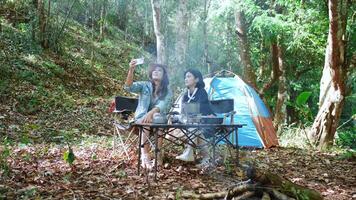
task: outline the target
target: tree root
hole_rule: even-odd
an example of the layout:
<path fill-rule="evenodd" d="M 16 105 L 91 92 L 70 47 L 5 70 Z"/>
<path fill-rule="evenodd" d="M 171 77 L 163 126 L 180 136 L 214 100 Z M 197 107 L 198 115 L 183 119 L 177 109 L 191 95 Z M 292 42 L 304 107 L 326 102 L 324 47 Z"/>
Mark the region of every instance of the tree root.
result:
<path fill-rule="evenodd" d="M 254 196 L 257 196 L 263 200 L 271 200 L 271 198 L 281 200 L 305 199 L 312 200 L 322 200 L 323 198 L 320 193 L 316 191 L 294 183 L 276 174 L 269 172 L 263 172 L 256 170 L 252 170 L 256 173 L 252 174 L 249 174 L 249 178 L 253 180 L 254 184 L 247 182 L 233 187 L 225 191 L 213 193 L 200 194 L 196 194 L 192 192 L 183 192 L 182 197 L 188 199 L 222 199 L 226 200 L 247 199 Z"/>

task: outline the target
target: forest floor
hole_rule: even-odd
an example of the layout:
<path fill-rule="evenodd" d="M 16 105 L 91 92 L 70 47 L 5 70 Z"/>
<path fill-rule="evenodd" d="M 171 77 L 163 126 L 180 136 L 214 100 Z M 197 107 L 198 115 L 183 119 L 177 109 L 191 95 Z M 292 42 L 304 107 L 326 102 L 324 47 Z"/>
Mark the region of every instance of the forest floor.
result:
<path fill-rule="evenodd" d="M 63 159 L 64 152 L 69 148 L 65 145 L 49 144 L 26 145 L 22 144 L 7 146 L 1 146 L 2 151 L 6 148 L 11 152 L 6 161 L 9 170 L 0 177 L 0 198 L 15 199 L 24 199 L 28 198 L 39 199 L 92 199 L 96 198 L 101 199 L 182 199 L 181 196 L 183 192 L 206 193 L 223 191 L 228 188 L 241 182 L 243 176 L 241 170 L 225 163 L 204 174 L 192 164 L 187 165 L 174 159 L 176 151 L 166 152 L 164 167 L 158 173 L 158 181 L 154 182 L 152 174 L 146 175 L 137 175 L 136 160 L 135 152 L 131 151 L 132 161 L 125 161 L 124 157 L 114 152 L 112 146 L 112 137 L 108 136 L 97 137 L 89 136 L 84 140 L 72 146 L 76 158 L 71 168 Z M 282 176 L 298 184 L 317 190 L 327 199 L 333 200 L 352 199 L 356 198 L 356 175 L 355 160 L 340 159 L 339 155 L 294 148 L 275 148 L 267 150 L 241 151 L 240 162 L 252 161 L 258 169 L 267 170 Z"/>

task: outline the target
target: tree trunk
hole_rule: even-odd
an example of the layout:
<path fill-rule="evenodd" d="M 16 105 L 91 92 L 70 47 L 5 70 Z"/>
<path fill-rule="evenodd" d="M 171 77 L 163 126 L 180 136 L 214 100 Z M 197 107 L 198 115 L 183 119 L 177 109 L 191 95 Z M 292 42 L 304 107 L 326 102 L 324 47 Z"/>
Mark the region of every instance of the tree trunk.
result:
<path fill-rule="evenodd" d="M 276 42 L 275 42 L 271 44 L 271 48 L 272 62 L 272 67 L 271 76 L 268 82 L 265 83 L 259 92 L 262 95 L 277 81 L 279 77 L 281 72 L 280 73 L 279 67 L 278 50 L 278 46 Z"/>
<path fill-rule="evenodd" d="M 46 18 L 45 25 L 45 30 L 44 34 L 43 47 L 46 49 L 50 48 L 49 47 L 49 33 L 50 32 L 46 31 L 46 27 L 49 26 L 50 15 L 51 9 L 51 0 L 48 0 L 47 15 L 45 18 Z"/>
<path fill-rule="evenodd" d="M 186 62 L 186 58 L 188 43 L 188 36 L 187 34 L 188 22 L 187 1 L 188 0 L 179 0 L 179 2 L 176 20 L 177 23 L 176 26 L 177 37 L 175 49 L 176 61 L 175 65 L 180 69 L 184 71 L 185 70 Z"/>
<path fill-rule="evenodd" d="M 204 48 L 203 63 L 204 65 L 207 69 L 209 74 L 211 73 L 210 70 L 208 63 L 208 48 L 207 31 L 208 24 L 207 22 L 208 12 L 210 5 L 210 0 L 204 0 L 204 11 L 202 21 L 203 19 L 203 38 Z"/>
<path fill-rule="evenodd" d="M 286 116 L 286 107 L 285 103 L 287 96 L 286 83 L 285 70 L 281 45 L 277 45 L 278 57 L 278 65 L 280 74 L 279 78 L 278 93 L 276 107 L 275 106 L 274 125 L 276 130 L 285 122 Z"/>
<path fill-rule="evenodd" d="M 91 13 L 92 11 L 91 22 L 91 39 L 93 44 L 94 44 L 95 41 L 94 40 L 94 29 L 95 31 L 94 27 L 95 23 L 94 25 L 94 16 L 95 18 L 94 12 L 95 14 L 94 9 L 94 2 L 96 1 L 92 0 L 92 6 Z M 91 57 L 90 59 L 91 67 L 94 67 L 94 53 L 95 55 L 94 49 L 94 45 L 93 46 L 92 44 L 91 51 Z"/>
<path fill-rule="evenodd" d="M 106 15 L 106 10 L 107 2 L 105 1 L 103 1 L 101 5 L 100 14 L 100 27 L 99 32 L 100 36 L 100 40 L 103 40 L 104 39 L 105 27 L 106 19 L 105 21 Z"/>
<path fill-rule="evenodd" d="M 65 17 L 64 21 L 60 29 L 56 35 L 53 40 L 53 44 L 57 45 L 56 44 L 58 43 L 59 39 L 62 35 L 62 32 L 63 34 L 65 28 L 70 15 L 73 8 L 74 8 L 74 3 L 75 5 L 76 1 L 73 1 L 73 2 Z M 92 19 L 92 27 L 93 25 L 93 17 Z"/>
<path fill-rule="evenodd" d="M 44 47 L 45 42 L 45 36 L 46 22 L 44 10 L 44 1 L 42 0 L 38 0 L 37 5 L 38 18 L 39 28 L 39 38 L 41 46 Z"/>
<path fill-rule="evenodd" d="M 326 51 L 324 68 L 320 84 L 319 110 L 312 127 L 310 134 L 320 150 L 333 144 L 334 137 L 344 103 L 345 95 L 345 81 L 347 78 L 346 70 L 344 65 L 345 51 L 345 45 L 343 39 L 345 35 L 346 23 L 347 9 L 347 0 L 329 0 L 328 4 L 329 14 L 329 26 L 328 41 Z"/>
<path fill-rule="evenodd" d="M 261 41 L 260 48 L 261 56 L 259 62 L 259 70 L 257 78 L 260 81 L 264 79 L 262 78 L 268 76 L 266 75 L 268 70 L 268 68 L 266 62 L 266 57 L 263 52 L 264 52 L 265 46 L 265 44 L 262 38 L 263 38 L 263 36 L 261 33 Z"/>
<path fill-rule="evenodd" d="M 160 23 L 161 17 L 160 4 L 160 0 L 151 0 L 151 2 L 153 17 L 154 30 L 156 38 L 156 45 L 157 59 L 157 63 L 162 64 L 166 64 L 165 48 L 164 44 L 164 37 L 162 33 L 161 34 Z"/>
<path fill-rule="evenodd" d="M 127 9 L 128 1 L 124 0 L 117 0 L 118 11 L 117 25 L 119 29 L 124 31 L 126 30 L 127 16 Z"/>
<path fill-rule="evenodd" d="M 99 35 L 100 41 L 103 37 L 103 26 L 104 10 L 104 5 L 102 4 L 100 8 L 100 15 L 99 30 Z"/>
<path fill-rule="evenodd" d="M 240 43 L 240 57 L 242 62 L 243 68 L 243 76 L 245 80 L 255 88 L 257 88 L 256 85 L 256 76 L 252 66 L 252 62 L 251 62 L 249 45 L 247 37 L 247 26 L 246 28 L 244 13 L 241 11 L 236 11 L 235 15 L 236 25 L 236 31 L 238 39 Z"/>

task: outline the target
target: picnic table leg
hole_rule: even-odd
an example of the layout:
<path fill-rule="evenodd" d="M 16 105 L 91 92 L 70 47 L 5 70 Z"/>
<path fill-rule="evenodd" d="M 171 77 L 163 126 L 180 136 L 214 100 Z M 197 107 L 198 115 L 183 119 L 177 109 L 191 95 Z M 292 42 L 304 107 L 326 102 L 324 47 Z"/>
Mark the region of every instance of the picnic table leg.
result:
<path fill-rule="evenodd" d="M 159 148 L 158 150 L 159 147 L 158 146 L 158 132 L 159 132 L 157 128 L 156 128 L 152 131 L 154 132 L 155 140 L 155 164 L 154 162 L 155 168 L 155 182 L 157 179 L 157 160 Z"/>
<path fill-rule="evenodd" d="M 216 143 L 215 133 L 214 132 L 213 139 L 213 163 L 215 166 L 216 162 L 215 158 L 216 160 L 215 155 L 216 157 L 215 153 L 216 155 L 215 149 L 217 144 Z"/>
<path fill-rule="evenodd" d="M 140 175 L 140 171 L 141 159 L 141 148 L 142 144 L 141 146 L 142 139 L 142 135 L 143 127 L 139 127 L 139 136 L 138 151 L 138 164 L 137 169 L 138 175 Z"/>
<path fill-rule="evenodd" d="M 236 149 L 236 158 L 237 166 L 239 166 L 239 152 L 238 137 L 238 129 L 236 126 L 234 129 L 235 135 Z"/>

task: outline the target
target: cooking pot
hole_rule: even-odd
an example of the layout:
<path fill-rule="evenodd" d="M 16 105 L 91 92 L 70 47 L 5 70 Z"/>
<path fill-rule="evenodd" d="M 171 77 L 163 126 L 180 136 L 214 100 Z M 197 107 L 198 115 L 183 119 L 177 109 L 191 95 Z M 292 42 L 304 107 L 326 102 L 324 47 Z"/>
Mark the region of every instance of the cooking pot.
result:
<path fill-rule="evenodd" d="M 189 115 L 195 115 L 200 113 L 200 103 L 183 103 L 182 106 L 182 113 L 188 116 Z"/>
<path fill-rule="evenodd" d="M 153 116 L 153 118 L 152 123 L 155 124 L 167 124 L 168 120 L 166 116 L 164 115 L 159 114 L 161 113 L 155 113 Z"/>

